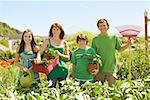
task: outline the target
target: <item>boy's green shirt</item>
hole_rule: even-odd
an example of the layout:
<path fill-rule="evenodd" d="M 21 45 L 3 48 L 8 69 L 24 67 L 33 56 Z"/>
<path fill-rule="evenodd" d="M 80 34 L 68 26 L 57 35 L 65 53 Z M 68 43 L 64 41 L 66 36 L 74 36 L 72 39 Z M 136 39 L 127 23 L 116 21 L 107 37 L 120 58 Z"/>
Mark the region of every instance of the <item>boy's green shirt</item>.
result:
<path fill-rule="evenodd" d="M 74 69 L 75 73 L 74 71 L 75 77 L 76 78 L 74 79 L 83 81 L 90 80 L 88 81 L 93 80 L 93 75 L 91 75 L 88 71 L 88 64 L 91 62 L 88 60 L 88 56 L 87 55 L 85 56 L 83 55 L 88 54 L 89 56 L 93 55 L 97 55 L 96 54 L 93 48 L 89 47 L 86 47 L 86 49 L 81 49 L 79 48 L 74 51 L 72 55 L 72 62 L 75 66 L 75 71 Z"/>
<path fill-rule="evenodd" d="M 114 73 L 116 60 L 115 56 L 116 52 L 117 49 L 118 51 L 121 46 L 121 42 L 117 36 L 113 35 L 103 35 L 99 34 L 99 35 L 94 38 L 93 37 L 92 46 L 97 54 L 101 56 L 102 64 L 102 66 L 100 68 L 100 72 L 103 72 Z"/>

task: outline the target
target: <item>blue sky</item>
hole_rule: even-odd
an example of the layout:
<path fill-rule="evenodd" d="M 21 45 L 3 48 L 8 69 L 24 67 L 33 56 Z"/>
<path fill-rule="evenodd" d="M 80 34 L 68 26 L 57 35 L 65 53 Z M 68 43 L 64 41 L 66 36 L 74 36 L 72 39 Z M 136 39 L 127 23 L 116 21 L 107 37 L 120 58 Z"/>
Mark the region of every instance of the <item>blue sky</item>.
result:
<path fill-rule="evenodd" d="M 143 29 L 143 31 L 139 34 L 142 35 L 144 34 L 144 12 L 146 10 L 150 10 L 150 1 L 148 0 L 126 0 L 128 1 L 122 0 L 123 1 L 115 0 L 76 0 L 78 1 L 72 0 L 31 0 L 33 1 L 27 0 L 20 1 L 18 0 L 0 0 L 0 21 L 5 22 L 8 24 L 12 27 L 16 28 L 22 31 L 27 28 L 31 28 L 35 35 L 39 35 L 46 36 L 48 35 L 49 28 L 53 22 L 59 22 L 63 27 L 67 35 L 68 34 L 72 34 L 84 30 L 96 33 L 99 33 L 96 24 L 99 18 L 107 18 L 110 24 L 110 32 L 118 34 L 118 32 L 115 28 L 116 26 L 125 25 L 137 25 L 141 26 Z"/>

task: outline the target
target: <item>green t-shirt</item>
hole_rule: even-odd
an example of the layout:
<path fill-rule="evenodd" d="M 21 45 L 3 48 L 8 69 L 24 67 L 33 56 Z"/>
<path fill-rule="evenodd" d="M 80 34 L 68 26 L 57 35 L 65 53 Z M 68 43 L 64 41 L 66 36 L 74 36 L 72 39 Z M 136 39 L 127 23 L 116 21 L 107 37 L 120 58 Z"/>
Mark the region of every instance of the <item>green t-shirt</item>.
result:
<path fill-rule="evenodd" d="M 115 57 L 116 50 L 118 50 L 121 46 L 121 42 L 117 36 L 113 35 L 103 35 L 99 34 L 99 35 L 94 38 L 93 37 L 92 46 L 97 54 L 101 56 L 102 64 L 102 66 L 100 68 L 100 72 L 104 72 L 113 73 L 115 69 L 115 64 L 116 60 Z"/>
<path fill-rule="evenodd" d="M 87 80 L 91 81 L 89 80 L 93 80 L 93 75 L 90 74 L 87 69 L 89 62 L 90 64 L 89 58 L 94 55 L 96 55 L 96 54 L 93 48 L 87 47 L 85 48 L 87 49 L 81 49 L 79 48 L 74 51 L 72 55 L 72 62 L 75 66 L 75 71 L 74 69 L 75 73 L 74 71 L 75 77 L 76 80 L 80 80 L 84 81 L 85 80 L 86 81 Z"/>

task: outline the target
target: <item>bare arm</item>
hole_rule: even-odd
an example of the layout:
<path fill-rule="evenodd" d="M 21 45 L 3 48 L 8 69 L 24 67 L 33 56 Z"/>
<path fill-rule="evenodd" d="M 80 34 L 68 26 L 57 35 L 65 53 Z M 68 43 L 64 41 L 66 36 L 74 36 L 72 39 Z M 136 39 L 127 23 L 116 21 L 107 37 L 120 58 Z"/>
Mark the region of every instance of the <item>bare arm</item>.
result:
<path fill-rule="evenodd" d="M 47 38 L 39 49 L 37 53 L 37 57 L 35 61 L 35 63 L 40 63 L 41 61 L 41 56 L 47 48 L 49 44 L 48 41 L 48 40 Z"/>
<path fill-rule="evenodd" d="M 15 65 L 19 67 L 20 69 L 24 70 L 26 69 L 22 66 L 21 65 L 19 60 L 20 56 L 19 52 L 18 54 L 19 48 L 17 48 L 16 52 L 17 50 L 17 54 L 15 56 Z"/>
<path fill-rule="evenodd" d="M 123 46 L 117 51 L 121 52 L 128 48 L 132 45 L 131 41 L 130 41 L 125 45 Z"/>
<path fill-rule="evenodd" d="M 75 66 L 76 65 L 72 64 L 72 79 L 74 79 L 74 78 Z"/>
<path fill-rule="evenodd" d="M 69 49 L 68 45 L 66 41 L 64 41 L 64 54 L 63 54 L 58 51 L 57 50 L 57 54 L 61 57 L 66 61 L 70 60 Z"/>
<path fill-rule="evenodd" d="M 49 44 L 48 39 L 46 39 L 43 43 L 39 50 L 40 54 L 43 54 L 44 52 L 47 48 Z"/>
<path fill-rule="evenodd" d="M 41 57 L 40 53 L 39 48 L 40 47 L 36 46 L 33 48 L 36 53 L 37 53 L 37 58 L 39 59 L 34 59 L 34 62 L 35 64 L 40 63 L 41 59 L 40 55 Z M 32 67 L 28 68 L 31 69 L 31 68 Z"/>

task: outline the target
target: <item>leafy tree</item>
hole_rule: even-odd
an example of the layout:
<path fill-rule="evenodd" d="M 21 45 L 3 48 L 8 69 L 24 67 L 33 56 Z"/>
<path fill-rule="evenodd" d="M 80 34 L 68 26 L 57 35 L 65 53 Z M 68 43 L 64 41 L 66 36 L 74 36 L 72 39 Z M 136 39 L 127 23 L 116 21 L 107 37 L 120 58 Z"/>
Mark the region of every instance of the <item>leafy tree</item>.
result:
<path fill-rule="evenodd" d="M 0 44 L 5 45 L 3 46 L 9 47 L 8 40 L 4 38 L 0 40 Z"/>
<path fill-rule="evenodd" d="M 4 36 L 7 37 L 12 35 L 13 33 L 13 35 L 17 34 L 21 34 L 22 32 L 20 30 L 13 28 L 10 27 L 10 26 L 3 22 L 0 22 L 0 36 Z"/>

